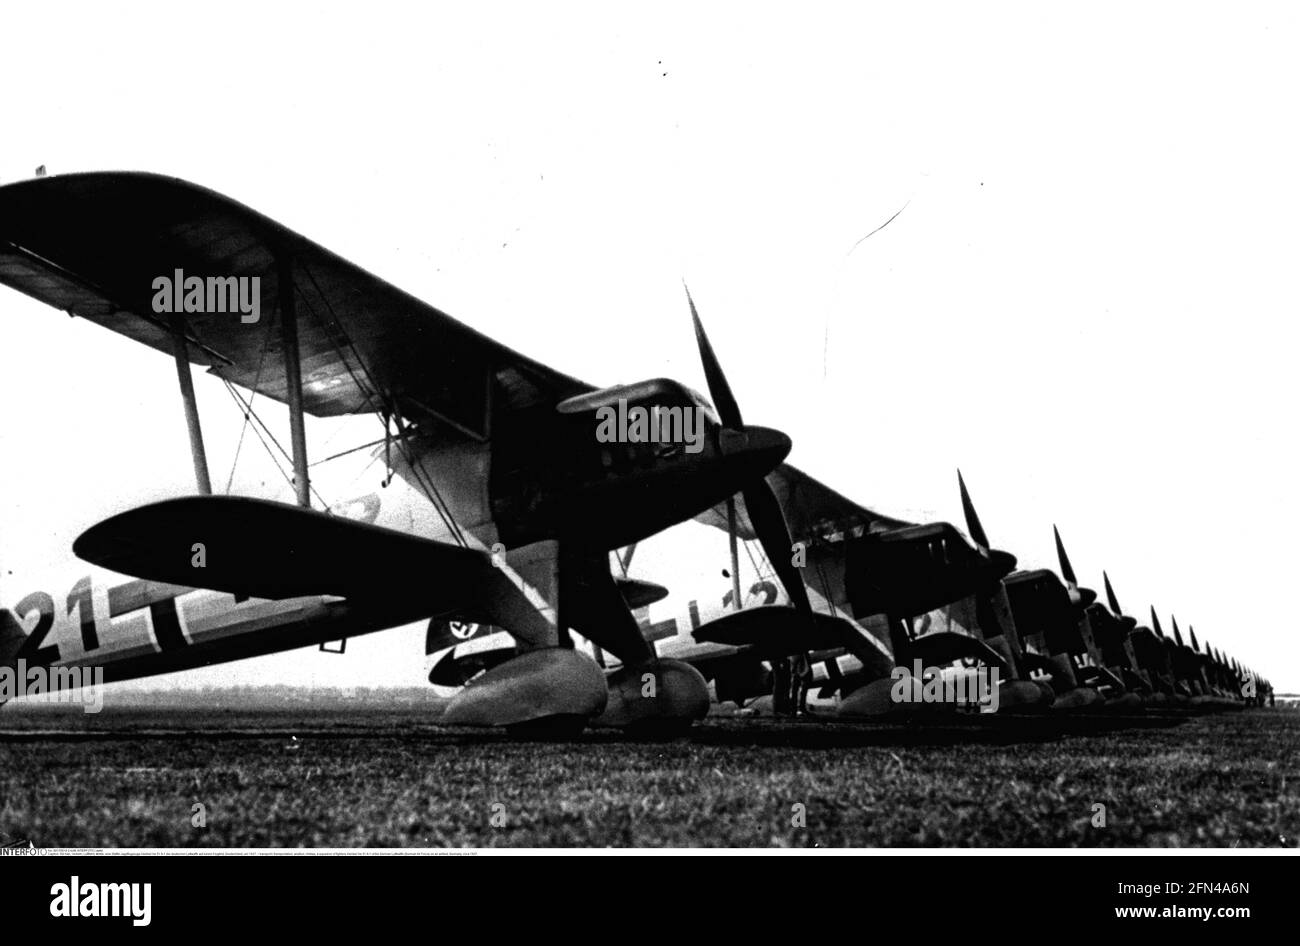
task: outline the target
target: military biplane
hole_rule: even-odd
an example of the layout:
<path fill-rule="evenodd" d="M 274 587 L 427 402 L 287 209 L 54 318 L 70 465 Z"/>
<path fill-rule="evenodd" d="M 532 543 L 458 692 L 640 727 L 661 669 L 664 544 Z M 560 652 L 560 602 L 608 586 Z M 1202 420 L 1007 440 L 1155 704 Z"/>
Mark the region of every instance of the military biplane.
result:
<path fill-rule="evenodd" d="M 597 717 L 621 725 L 690 722 L 708 709 L 704 679 L 689 663 L 656 654 L 631 612 L 653 588 L 610 574 L 609 554 L 691 517 L 726 518 L 732 535 L 758 540 L 791 606 L 742 623 L 750 647 L 773 652 L 797 625 L 814 647 L 817 627 L 880 671 L 891 663 L 884 648 L 832 619 L 818 621 L 790 553 L 794 545 L 781 506 L 825 518 L 841 510 L 805 506 L 802 493 L 819 494 L 852 511 L 856 528 L 896 525 L 846 501 L 782 461 L 792 445 L 779 431 L 746 425 L 691 302 L 698 344 L 715 407 L 678 382 L 660 378 L 601 390 L 519 355 L 234 200 L 185 182 L 144 173 L 93 173 L 41 178 L 0 188 L 0 283 L 174 358 L 198 493 L 148 505 L 91 525 L 73 544 L 79 558 L 131 579 L 114 585 L 88 576 L 69 593 L 66 609 L 48 592 L 33 593 L 2 615 L 0 659 L 34 664 L 99 666 L 111 682 L 325 642 L 424 619 L 501 626 L 519 643 L 518 652 L 479 676 L 451 703 L 446 720 L 463 724 L 569 726 Z M 420 491 L 442 519 L 440 535 L 412 535 L 332 514 L 313 503 L 304 418 L 365 413 L 379 417 L 393 470 Z M 288 409 L 296 506 L 213 493 L 191 373 L 193 364 L 236 387 L 284 403 Z M 706 418 L 707 436 L 699 453 L 670 442 L 603 443 L 593 436 L 597 413 L 615 404 L 659 410 L 697 410 Z M 204 288 L 233 280 L 256 280 L 258 318 L 251 320 L 205 305 Z M 609 677 L 573 649 L 571 631 L 618 658 L 623 667 Z M 157 279 L 176 273 L 176 304 L 158 306 Z"/>
<path fill-rule="evenodd" d="M 464 684 L 446 709 L 446 723 L 570 731 L 593 720 L 626 727 L 681 727 L 706 714 L 711 681 L 717 697 L 764 687 L 763 662 L 811 652 L 825 691 L 843 690 L 848 711 L 879 711 L 894 663 L 967 661 L 1001 667 L 1020 703 L 1046 706 L 1063 691 L 1101 684 L 1127 688 L 1105 663 L 1127 665 L 1130 686 L 1149 685 L 1134 653 L 1107 637 L 1102 658 L 1087 629 L 1088 599 L 1061 556 L 1069 587 L 1014 570 L 1014 557 L 989 547 L 961 483 L 973 547 L 948 523 L 913 524 L 867 510 L 785 462 L 792 441 L 779 431 L 747 424 L 688 293 L 696 340 L 712 403 L 671 378 L 598 388 L 522 356 L 236 201 L 184 181 L 136 172 L 48 176 L 0 188 L 0 283 L 173 358 L 194 468 L 196 494 L 149 504 L 93 524 L 73 543 L 76 556 L 127 580 L 88 576 L 63 596 L 37 591 L 0 613 L 0 662 L 102 667 L 108 681 L 168 672 L 352 637 L 416 621 L 429 621 L 431 643 L 448 628 L 500 628 L 514 644 L 466 665 L 446 664 L 441 678 Z M 295 505 L 213 494 L 192 376 L 194 364 L 231 386 L 287 406 Z M 331 511 L 312 490 L 305 417 L 375 416 L 390 469 L 420 493 L 439 517 L 434 534 L 416 536 Z M 689 642 L 657 647 L 654 627 L 636 616 L 665 590 L 611 569 L 611 554 L 692 518 L 728 533 L 733 587 L 721 607 L 691 624 Z M 700 413 L 706 435 L 698 452 L 671 438 L 610 441 L 595 436 L 598 416 L 614 407 Z M 979 601 L 994 634 L 918 633 L 914 618 L 968 597 Z M 756 600 L 741 595 L 737 548 L 755 542 L 770 565 L 771 579 Z M 254 320 L 211 304 L 212 286 L 255 286 Z M 158 279 L 175 273 L 175 297 L 159 305 Z M 1186 653 L 1169 658 L 1191 675 Z M 1053 675 L 1052 688 L 1029 679 Z"/>

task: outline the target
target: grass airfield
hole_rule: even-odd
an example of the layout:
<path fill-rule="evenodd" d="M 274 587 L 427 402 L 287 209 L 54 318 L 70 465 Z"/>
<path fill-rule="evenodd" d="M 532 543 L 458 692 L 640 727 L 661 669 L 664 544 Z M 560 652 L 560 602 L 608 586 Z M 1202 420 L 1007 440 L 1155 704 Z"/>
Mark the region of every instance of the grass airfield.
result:
<path fill-rule="evenodd" d="M 1056 718 L 966 717 L 914 725 L 716 716 L 697 726 L 689 737 L 641 742 L 610 731 L 590 731 L 571 743 L 526 742 L 502 734 L 441 728 L 432 712 L 371 702 L 264 708 L 107 707 L 95 716 L 73 707 L 11 704 L 0 711 L 0 843 L 30 840 L 38 847 L 546 847 L 550 846 L 903 847 L 908 846 L 1297 847 L 1300 833 L 1300 712 L 1278 708 L 1208 715 Z"/>

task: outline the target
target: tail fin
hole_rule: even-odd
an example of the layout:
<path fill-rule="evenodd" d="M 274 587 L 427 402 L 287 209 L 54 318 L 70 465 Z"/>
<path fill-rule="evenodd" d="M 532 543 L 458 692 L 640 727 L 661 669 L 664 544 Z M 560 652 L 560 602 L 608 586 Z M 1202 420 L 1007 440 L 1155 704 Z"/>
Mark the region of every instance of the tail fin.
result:
<path fill-rule="evenodd" d="M 430 621 L 426 633 L 426 656 L 442 651 L 463 643 L 497 633 L 500 629 L 492 625 L 453 621 L 436 618 Z"/>
<path fill-rule="evenodd" d="M 486 639 L 491 635 L 503 633 L 503 629 L 493 625 L 451 621 L 435 618 L 430 621 L 426 633 L 426 671 L 430 684 L 454 688 L 461 687 L 483 671 L 491 669 L 518 652 L 514 642 L 505 647 L 486 649 Z M 484 640 L 484 646 L 456 649 L 457 645 Z"/>

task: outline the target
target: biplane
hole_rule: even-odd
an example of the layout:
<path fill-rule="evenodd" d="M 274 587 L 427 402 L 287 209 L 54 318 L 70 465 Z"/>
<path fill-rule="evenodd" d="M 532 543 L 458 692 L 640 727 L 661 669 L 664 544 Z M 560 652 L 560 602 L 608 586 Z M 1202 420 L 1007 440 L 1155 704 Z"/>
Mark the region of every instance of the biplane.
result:
<path fill-rule="evenodd" d="M 609 553 L 716 507 L 761 543 L 800 615 L 811 611 L 791 559 L 791 540 L 776 492 L 766 479 L 789 453 L 790 439 L 777 431 L 745 424 L 691 302 L 706 378 L 718 409 L 678 382 L 661 378 L 601 390 L 527 359 L 233 200 L 185 182 L 149 174 L 99 173 L 40 178 L 0 188 L 0 283 L 174 358 L 198 493 L 134 509 L 90 526 L 73 545 L 80 559 L 131 579 L 114 585 L 88 577 L 64 595 L 34 592 L 2 615 L 0 658 L 38 664 L 100 666 L 107 681 L 166 672 L 348 637 L 421 619 L 488 623 L 508 630 L 521 651 L 483 674 L 451 704 L 447 722 L 490 725 L 573 725 L 597 717 L 618 724 L 691 721 L 707 711 L 706 684 L 693 666 L 655 653 L 631 613 L 648 589 L 610 574 Z M 379 417 L 395 472 L 416 487 L 440 515 L 443 531 L 434 537 L 412 535 L 329 513 L 312 493 L 304 419 L 362 413 Z M 191 371 L 195 364 L 231 385 L 284 403 L 289 413 L 295 506 L 213 493 Z M 607 443 L 593 436 L 597 413 L 613 405 L 701 412 L 708 432 L 701 450 L 670 442 Z M 254 319 L 206 305 L 205 289 L 232 279 L 258 288 Z M 610 677 L 573 649 L 571 631 L 619 658 L 623 671 Z M 175 273 L 174 303 L 159 307 L 158 278 Z M 775 483 L 812 482 L 791 467 L 780 468 Z"/>
<path fill-rule="evenodd" d="M 804 619 L 775 577 L 755 562 L 755 581 L 742 590 L 737 546 L 754 541 L 741 499 L 725 519 L 711 511 L 699 519 L 728 533 L 731 558 L 723 574 L 731 578 L 732 588 L 690 600 L 682 612 L 652 619 L 649 600 L 637 615 L 644 634 L 662 655 L 684 660 L 701 671 L 715 700 L 744 706 L 773 693 L 780 661 L 801 653 L 807 660 L 809 686 L 822 701 L 837 697 L 836 710 L 845 717 L 899 715 L 943 709 L 897 698 L 893 669 L 920 663 L 945 675 L 997 668 L 999 708 L 1038 712 L 1050 706 L 1055 694 L 1047 683 L 1030 679 L 1020 671 L 1021 652 L 1012 622 L 1006 634 L 986 635 L 972 620 L 948 628 L 945 612 L 967 595 L 991 592 L 1015 566 L 1014 556 L 988 546 L 976 519 L 971 531 L 980 538 L 973 547 L 951 523 L 914 524 L 870 513 L 785 464 L 769 476 L 782 500 L 791 533 L 805 558 L 805 592 L 812 608 L 812 621 Z M 517 651 L 515 644 L 497 628 L 443 624 L 431 628 L 425 647 L 431 661 L 430 681 L 453 688 Z M 593 656 L 602 665 L 616 664 L 617 658 L 595 649 Z M 969 526 L 976 515 L 961 482 Z"/>
<path fill-rule="evenodd" d="M 688 292 L 687 297 L 710 400 L 669 378 L 598 388 L 526 358 L 233 199 L 183 181 L 144 173 L 92 173 L 45 177 L 0 187 L 0 283 L 173 358 L 195 477 L 195 494 L 150 504 L 90 525 L 73 544 L 76 556 L 125 580 L 90 575 L 60 594 L 34 591 L 0 614 L 0 663 L 101 667 L 109 682 L 340 640 L 417 621 L 429 621 L 430 641 L 450 628 L 500 628 L 514 643 L 474 662 L 442 667 L 445 678 L 463 683 L 444 715 L 445 723 L 570 731 L 594 720 L 631 728 L 679 728 L 706 714 L 710 696 L 745 695 L 768 683 L 762 666 L 795 654 L 812 654 L 823 691 L 843 690 L 848 713 L 887 710 L 886 685 L 895 662 L 970 662 L 1003 667 L 1014 703 L 1045 705 L 1059 697 L 1062 676 L 1082 692 L 1094 678 L 1124 686 L 1102 663 L 1086 630 L 1085 597 L 1068 572 L 1065 605 L 1015 573 L 1015 558 L 988 546 L 961 484 L 974 547 L 948 523 L 912 524 L 863 508 L 784 461 L 793 445 L 781 431 L 747 424 Z M 196 365 L 230 386 L 286 405 L 295 505 L 213 493 L 192 374 Z M 438 514 L 433 534 L 401 532 L 329 508 L 312 488 L 307 451 L 306 416 L 373 415 L 380 428 L 384 459 Z M 691 518 L 728 533 L 733 589 L 677 646 L 666 645 L 638 614 L 665 590 L 611 569 L 611 555 Z M 618 411 L 696 412 L 703 420 L 703 441 L 596 437 L 599 416 Z M 918 633 L 914 618 L 973 596 L 991 616 L 991 634 Z M 740 542 L 757 544 L 770 566 L 771 581 L 743 597 L 737 559 Z M 238 286 L 240 305 L 212 304 L 213 287 Z M 1051 671 L 1053 687 L 1030 679 Z"/>

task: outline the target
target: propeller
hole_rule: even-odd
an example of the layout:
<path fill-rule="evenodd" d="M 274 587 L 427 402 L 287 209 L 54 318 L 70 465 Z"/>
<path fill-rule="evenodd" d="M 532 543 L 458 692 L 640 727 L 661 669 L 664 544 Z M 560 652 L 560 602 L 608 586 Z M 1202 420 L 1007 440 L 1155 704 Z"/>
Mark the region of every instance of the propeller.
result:
<path fill-rule="evenodd" d="M 1104 589 L 1106 593 L 1110 610 L 1117 616 L 1122 616 L 1123 613 L 1108 577 L 1107 573 L 1104 570 L 1103 575 Z"/>
<path fill-rule="evenodd" d="M 1089 590 L 1080 588 L 1075 574 L 1067 555 L 1058 528 L 1054 524 L 1053 529 L 1057 554 L 1062 576 L 1066 584 L 1071 604 L 1077 607 L 1081 606 L 1086 607 L 1095 600 L 1095 593 Z"/>
<path fill-rule="evenodd" d="M 1163 639 L 1165 637 L 1157 614 L 1153 606 L 1151 606 L 1150 611 L 1152 622 L 1152 628 L 1157 636 Z"/>
<path fill-rule="evenodd" d="M 616 557 L 618 561 L 623 577 L 627 578 L 632 559 L 637 549 L 638 543 L 634 542 L 622 550 L 616 552 Z"/>
<path fill-rule="evenodd" d="M 1171 619 L 1174 636 L 1176 642 L 1179 647 L 1185 646 L 1176 621 L 1176 617 L 1171 615 Z"/>
<path fill-rule="evenodd" d="M 1062 576 L 1071 590 L 1078 589 L 1077 580 L 1065 550 L 1058 528 L 1054 524 L 1053 529 L 1057 554 Z"/>
<path fill-rule="evenodd" d="M 998 581 L 1015 570 L 1017 563 L 1015 556 L 1005 551 L 993 549 L 976 511 L 960 469 L 957 470 L 963 511 L 968 533 L 978 552 L 991 568 L 991 572 Z"/>
<path fill-rule="evenodd" d="M 741 490 L 749 518 L 763 551 L 780 578 L 793 606 L 801 612 L 812 614 L 812 607 L 797 568 L 791 562 L 792 539 L 778 500 L 765 478 L 760 478 Z M 739 431 L 744 427 L 740 409 L 699 317 L 695 304 L 687 287 L 686 293 L 692 316 L 697 343 L 710 395 L 724 428 Z"/>
<path fill-rule="evenodd" d="M 1110 611 L 1121 624 L 1126 638 L 1137 630 L 1138 622 L 1136 618 L 1125 615 L 1110 582 L 1108 574 L 1103 570 L 1103 583 Z"/>
<path fill-rule="evenodd" d="M 1194 652 L 1200 653 L 1200 648 L 1193 627 L 1189 624 L 1189 635 L 1191 643 L 1191 646 Z"/>
<path fill-rule="evenodd" d="M 987 536 L 975 510 L 960 470 L 958 470 L 959 484 L 964 515 L 969 534 L 983 555 L 988 556 L 991 547 Z"/>

